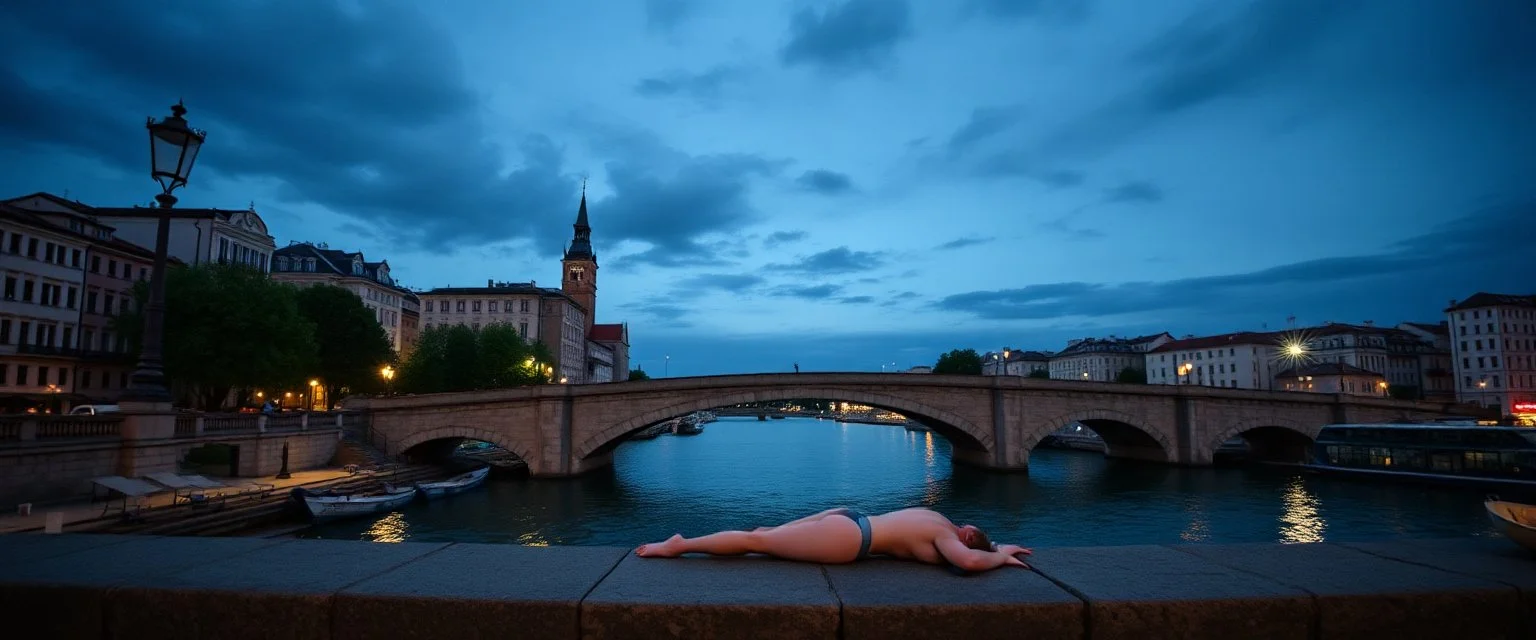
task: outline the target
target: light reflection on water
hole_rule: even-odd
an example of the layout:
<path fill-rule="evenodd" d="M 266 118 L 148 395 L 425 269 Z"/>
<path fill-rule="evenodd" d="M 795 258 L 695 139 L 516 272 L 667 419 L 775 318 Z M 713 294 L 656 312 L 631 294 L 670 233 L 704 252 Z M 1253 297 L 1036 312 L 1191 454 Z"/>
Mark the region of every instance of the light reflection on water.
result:
<path fill-rule="evenodd" d="M 378 540 L 465 541 L 534 545 L 633 545 L 679 533 L 687 535 L 775 524 L 834 506 L 850 506 L 872 512 L 924 505 L 987 529 L 995 540 L 1042 546 L 1153 544 L 1192 542 L 1302 542 L 1492 534 L 1478 491 L 1349 481 L 1273 469 L 1186 468 L 1110 460 L 1097 453 L 1043 450 L 1032 454 L 1030 474 L 997 474 L 951 465 L 949 442 L 930 432 L 908 432 L 904 428 L 790 418 L 766 422 L 726 419 L 707 425 L 704 434 L 627 443 L 616 449 L 613 467 L 574 479 L 493 481 L 480 490 L 430 503 L 416 503 L 384 518 L 338 522 L 311 529 L 306 536 Z"/>

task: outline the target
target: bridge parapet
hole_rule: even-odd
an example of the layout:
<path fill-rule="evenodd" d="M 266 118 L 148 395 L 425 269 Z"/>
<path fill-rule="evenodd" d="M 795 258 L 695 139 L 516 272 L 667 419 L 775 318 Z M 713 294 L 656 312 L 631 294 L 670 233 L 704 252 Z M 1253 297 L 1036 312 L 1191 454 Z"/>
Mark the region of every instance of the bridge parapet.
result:
<path fill-rule="evenodd" d="M 37 630 L 38 637 L 83 638 L 155 637 L 434 638 L 497 637 L 514 628 L 520 638 L 562 640 L 636 637 L 837 638 L 1013 637 L 1091 639 L 1369 638 L 1529 638 L 1536 627 L 1536 609 L 1528 607 L 1536 580 L 1536 561 L 1507 541 L 1479 538 L 1362 543 L 1158 545 L 1037 549 L 1030 569 L 1006 568 L 960 578 L 934 566 L 880 559 L 825 567 L 756 557 L 643 559 L 623 548 L 421 543 L 381 544 L 357 541 L 0 534 L 0 614 Z"/>

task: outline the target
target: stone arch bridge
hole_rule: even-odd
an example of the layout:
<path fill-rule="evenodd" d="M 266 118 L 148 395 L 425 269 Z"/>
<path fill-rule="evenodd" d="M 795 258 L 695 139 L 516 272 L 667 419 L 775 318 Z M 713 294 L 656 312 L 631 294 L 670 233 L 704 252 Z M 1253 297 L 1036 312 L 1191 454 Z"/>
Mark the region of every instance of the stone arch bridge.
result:
<path fill-rule="evenodd" d="M 371 414 L 373 444 L 392 455 L 435 440 L 467 438 L 490 442 L 522 456 L 534 476 L 555 477 L 575 475 L 611 464 L 613 449 L 633 433 L 655 423 L 692 412 L 748 402 L 800 399 L 822 399 L 874 406 L 906 415 L 950 440 L 955 461 L 996 470 L 1027 470 L 1030 451 L 1044 436 L 1076 421 L 1093 429 L 1105 440 L 1106 455 L 1187 465 L 1209 465 L 1214 451 L 1224 440 L 1243 435 L 1258 452 L 1270 447 L 1293 450 L 1313 439 L 1324 424 L 1403 421 L 1432 418 L 1454 413 L 1454 405 L 1328 394 L 977 376 L 853 373 L 808 373 L 712 376 L 587 385 L 548 385 L 498 390 L 352 399 L 345 406 Z"/>

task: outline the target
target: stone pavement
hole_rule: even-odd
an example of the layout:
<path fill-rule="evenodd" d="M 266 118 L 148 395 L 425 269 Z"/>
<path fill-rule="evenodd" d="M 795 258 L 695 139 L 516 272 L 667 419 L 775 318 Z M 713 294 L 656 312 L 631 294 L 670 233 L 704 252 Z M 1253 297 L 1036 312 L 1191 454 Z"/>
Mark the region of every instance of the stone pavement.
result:
<path fill-rule="evenodd" d="M 88 497 L 46 505 L 33 505 L 31 514 L 23 516 L 15 512 L 0 514 L 0 534 L 44 528 L 47 514 L 54 512 L 62 513 L 65 530 L 72 523 L 100 518 L 107 503 L 103 501 L 91 501 Z M 234 486 L 227 490 L 219 489 L 209 489 L 210 494 L 221 491 L 235 491 L 239 485 L 250 483 L 270 484 L 276 487 L 274 494 L 280 494 L 287 488 L 310 483 L 349 477 L 348 472 L 338 469 L 320 469 L 292 472 L 289 479 L 278 479 L 274 476 L 243 478 L 204 475 L 209 479 Z M 174 491 L 166 490 L 165 492 L 145 497 L 144 509 L 169 505 L 174 501 Z"/>
<path fill-rule="evenodd" d="M 1476 538 L 1356 543 L 1140 546 L 1036 549 L 1032 570 L 1012 568 L 959 577 L 937 567 L 882 559 L 832 567 L 756 557 L 643 559 L 622 548 L 423 543 L 389 544 L 332 540 L 15 534 L 0 536 L 0 620 L 46 638 L 261 638 L 589 638 L 964 638 L 1179 639 L 1320 638 L 1530 638 L 1536 631 L 1536 558 L 1503 539 Z"/>

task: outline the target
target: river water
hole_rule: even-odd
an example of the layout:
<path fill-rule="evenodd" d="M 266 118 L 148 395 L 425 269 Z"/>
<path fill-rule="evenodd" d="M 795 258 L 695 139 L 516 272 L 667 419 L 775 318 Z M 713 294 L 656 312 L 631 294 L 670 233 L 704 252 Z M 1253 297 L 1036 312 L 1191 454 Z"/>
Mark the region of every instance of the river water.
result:
<path fill-rule="evenodd" d="M 1272 468 L 1185 468 L 1112 460 L 1093 452 L 1036 450 L 1027 475 L 990 473 L 951 464 L 949 444 L 939 435 L 893 427 L 794 418 L 768 421 L 727 418 L 707 425 L 704 434 L 624 443 L 615 452 L 613 468 L 570 480 L 495 480 L 472 492 L 433 503 L 417 503 L 390 515 L 327 524 L 307 530 L 306 537 L 399 541 L 455 541 L 542 545 L 634 545 L 680 533 L 688 536 L 775 524 L 835 506 L 850 506 L 870 513 L 922 505 L 986 529 L 996 541 L 1043 547 L 1205 542 L 1314 542 L 1495 534 L 1483 511 L 1481 491 L 1346 480 Z"/>

